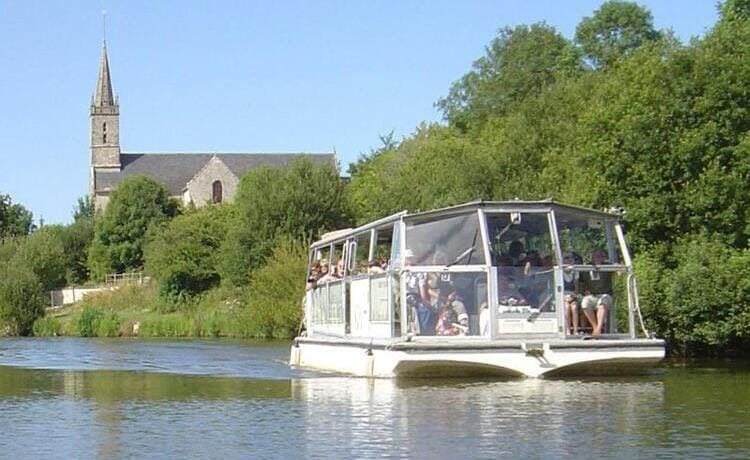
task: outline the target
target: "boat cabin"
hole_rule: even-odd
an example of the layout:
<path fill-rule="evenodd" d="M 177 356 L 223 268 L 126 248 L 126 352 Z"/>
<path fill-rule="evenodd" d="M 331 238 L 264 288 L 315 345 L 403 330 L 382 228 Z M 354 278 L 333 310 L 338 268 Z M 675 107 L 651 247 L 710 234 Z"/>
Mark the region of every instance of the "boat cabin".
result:
<path fill-rule="evenodd" d="M 561 204 L 549 201 L 472 202 L 438 210 L 410 214 L 405 211 L 356 228 L 333 232 L 311 245 L 305 312 L 307 337 L 325 337 L 423 340 L 468 338 L 492 340 L 537 337 L 569 338 L 584 335 L 612 338 L 636 338 L 637 296 L 631 261 L 617 214 Z"/>

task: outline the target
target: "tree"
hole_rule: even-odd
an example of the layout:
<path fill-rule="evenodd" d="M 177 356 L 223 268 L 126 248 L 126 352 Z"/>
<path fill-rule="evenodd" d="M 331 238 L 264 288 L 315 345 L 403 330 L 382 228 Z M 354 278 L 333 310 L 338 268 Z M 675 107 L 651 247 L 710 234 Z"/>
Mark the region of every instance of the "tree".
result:
<path fill-rule="evenodd" d="M 54 228 L 45 227 L 20 240 L 16 250 L 9 262 L 9 265 L 27 268 L 35 275 L 42 288 L 46 292 L 63 287 L 66 281 L 65 255 L 63 245 L 57 236 Z"/>
<path fill-rule="evenodd" d="M 78 222 L 80 220 L 92 220 L 94 216 L 95 209 L 94 204 L 90 196 L 86 194 L 86 196 L 78 198 L 77 203 L 73 210 L 73 214 L 74 222 Z"/>
<path fill-rule="evenodd" d="M 610 0 L 602 5 L 591 17 L 585 17 L 576 28 L 575 40 L 581 47 L 586 57 L 595 68 L 605 68 L 610 66 L 618 60 L 628 55 L 645 43 L 658 40 L 661 34 L 654 29 L 652 16 L 648 10 L 635 3 L 617 0 Z"/>
<path fill-rule="evenodd" d="M 136 175 L 125 178 L 112 193 L 104 213 L 95 223 L 94 239 L 89 250 L 88 263 L 92 277 L 101 280 L 108 273 L 142 269 L 143 264 L 143 249 L 147 230 L 151 225 L 160 223 L 176 215 L 178 206 L 163 186 L 152 179 L 145 176 Z"/>
<path fill-rule="evenodd" d="M 447 97 L 439 100 L 436 105 L 451 124 L 463 130 L 479 125 L 490 116 L 506 113 L 518 103 L 531 95 L 538 94 L 562 76 L 574 74 L 580 70 L 579 53 L 576 48 L 553 28 L 543 23 L 538 23 L 530 26 L 522 25 L 512 28 L 501 29 L 498 35 L 486 49 L 486 54 L 474 62 L 471 70 L 452 85 Z"/>
<path fill-rule="evenodd" d="M 20 204 L 13 204 L 10 195 L 0 194 L 0 238 L 28 235 L 33 228 L 33 214 Z"/>
<path fill-rule="evenodd" d="M 248 325 L 250 330 L 246 331 L 247 336 L 262 338 L 293 338 L 298 331 L 303 311 L 301 300 L 304 296 L 304 283 L 299 283 L 305 276 L 307 268 L 307 246 L 303 243 L 281 238 L 273 250 L 265 265 L 252 274 L 247 292 L 243 322 Z"/>
<path fill-rule="evenodd" d="M 220 278 L 218 270 L 219 248 L 223 242 L 233 216 L 234 207 L 228 203 L 198 209 L 180 216 L 158 227 L 152 227 L 154 231 L 145 248 L 145 269 L 148 274 L 158 280 L 160 293 L 164 297 L 171 300 L 178 300 L 191 297 L 219 284 Z"/>
<path fill-rule="evenodd" d="M 14 335 L 27 335 L 31 333 L 34 321 L 44 315 L 44 303 L 46 298 L 43 287 L 38 278 L 29 267 L 23 265 L 9 264 L 0 264 L 0 318 L 10 329 L 10 333 Z"/>
<path fill-rule="evenodd" d="M 310 160 L 302 158 L 283 168 L 261 167 L 250 171 L 240 181 L 235 199 L 237 213 L 221 249 L 220 271 L 222 279 L 228 281 L 237 286 L 246 285 L 251 271 L 261 266 L 274 247 L 276 238 L 283 236 L 302 240 L 316 237 L 322 231 L 344 227 L 351 223 L 345 186 L 333 164 L 313 164 Z"/>

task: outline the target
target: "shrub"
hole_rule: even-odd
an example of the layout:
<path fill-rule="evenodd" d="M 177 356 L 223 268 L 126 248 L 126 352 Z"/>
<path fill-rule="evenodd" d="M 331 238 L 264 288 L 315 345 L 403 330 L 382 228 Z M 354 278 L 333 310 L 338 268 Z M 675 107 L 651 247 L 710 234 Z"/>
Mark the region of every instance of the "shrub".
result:
<path fill-rule="evenodd" d="M 304 283 L 307 261 L 307 249 L 303 243 L 282 239 L 277 245 L 267 263 L 252 275 L 246 297 L 246 307 L 241 319 L 245 324 L 247 336 L 262 338 L 289 338 L 294 336 L 299 326 L 303 311 L 301 301 L 304 295 Z"/>
<path fill-rule="evenodd" d="M 218 249 L 222 243 L 228 228 L 233 208 L 228 204 L 218 206 L 208 206 L 178 217 L 154 231 L 145 249 L 146 272 L 158 280 L 160 293 L 163 298 L 178 301 L 190 298 L 219 284 L 220 277 L 217 268 Z"/>
<path fill-rule="evenodd" d="M 27 335 L 32 332 L 32 328 L 35 321 L 44 315 L 44 294 L 43 287 L 38 278 L 31 269 L 24 265 L 14 264 L 2 264 L 0 268 L 0 319 L 5 323 L 12 335 Z"/>
<path fill-rule="evenodd" d="M 93 337 L 97 336 L 97 332 L 100 321 L 105 315 L 104 311 L 98 308 L 84 307 L 76 324 L 76 332 L 82 337 Z"/>
<path fill-rule="evenodd" d="M 33 325 L 33 335 L 38 337 L 47 336 L 58 336 L 62 335 L 62 323 L 55 318 L 46 316 L 36 320 Z"/>

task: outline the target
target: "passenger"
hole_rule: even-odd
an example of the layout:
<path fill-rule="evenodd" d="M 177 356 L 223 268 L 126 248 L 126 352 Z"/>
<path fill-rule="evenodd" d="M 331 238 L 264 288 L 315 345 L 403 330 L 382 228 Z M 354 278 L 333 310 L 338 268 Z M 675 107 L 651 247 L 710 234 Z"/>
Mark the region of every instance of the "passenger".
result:
<path fill-rule="evenodd" d="M 306 289 L 309 290 L 316 288 L 317 281 L 320 277 L 320 262 L 315 261 L 311 264 L 310 273 L 306 285 Z"/>
<path fill-rule="evenodd" d="M 441 302 L 443 296 L 441 286 L 441 281 L 439 275 L 436 273 L 430 273 L 427 277 L 425 282 L 422 286 L 421 292 L 423 301 L 434 308 L 437 308 Z"/>
<path fill-rule="evenodd" d="M 523 266 L 524 264 L 525 255 L 524 250 L 525 250 L 524 245 L 521 241 L 515 240 L 510 244 L 507 256 L 508 256 L 511 266 Z"/>
<path fill-rule="evenodd" d="M 319 277 L 317 281 L 317 284 L 325 283 L 330 281 L 334 278 L 329 271 L 329 265 L 327 259 L 321 259 L 320 266 Z"/>
<path fill-rule="evenodd" d="M 604 272 L 597 269 L 591 271 L 582 273 L 580 279 L 580 284 L 585 295 L 582 301 L 581 307 L 587 320 L 591 325 L 593 330 L 591 334 L 596 335 L 601 334 L 603 327 L 613 303 L 612 294 L 612 272 Z M 597 249 L 592 252 L 592 262 L 594 266 L 601 265 L 606 263 L 605 255 L 604 251 Z"/>
<path fill-rule="evenodd" d="M 457 316 L 466 315 L 467 311 L 464 303 L 462 299 L 458 294 L 455 287 L 451 284 L 447 286 L 446 305 L 454 310 Z"/>
<path fill-rule="evenodd" d="M 455 312 L 452 308 L 448 306 L 441 308 L 438 321 L 435 330 L 437 335 L 450 336 L 460 335 L 461 330 L 458 326 L 458 318 Z"/>
<path fill-rule="evenodd" d="M 377 260 L 374 260 L 370 261 L 368 265 L 369 265 L 368 270 L 369 274 L 380 274 L 386 272 L 382 269 L 381 264 L 381 262 Z"/>
<path fill-rule="evenodd" d="M 422 296 L 422 292 L 423 286 L 426 280 L 426 273 L 408 271 L 406 275 L 406 289 L 407 293 L 413 293 Z M 415 259 L 413 251 L 410 249 L 406 249 L 404 255 L 404 267 L 408 269 L 410 267 L 415 264 Z"/>
<path fill-rule="evenodd" d="M 336 278 L 340 279 L 345 277 L 346 271 L 345 262 L 343 258 L 339 259 L 336 265 L 334 275 Z"/>
<path fill-rule="evenodd" d="M 579 280 L 580 276 L 579 272 L 564 267 L 563 272 L 564 295 L 565 309 L 565 321 L 568 334 L 578 335 L 579 316 L 578 311 L 580 307 L 579 300 Z M 574 259 L 572 254 L 568 254 L 563 259 L 563 265 L 568 266 L 574 264 Z"/>
<path fill-rule="evenodd" d="M 407 306 L 411 309 L 414 322 L 411 327 L 415 333 L 419 335 L 433 335 L 435 330 L 436 318 L 436 313 L 433 308 L 421 301 L 420 297 L 417 294 L 411 293 L 406 296 Z"/>

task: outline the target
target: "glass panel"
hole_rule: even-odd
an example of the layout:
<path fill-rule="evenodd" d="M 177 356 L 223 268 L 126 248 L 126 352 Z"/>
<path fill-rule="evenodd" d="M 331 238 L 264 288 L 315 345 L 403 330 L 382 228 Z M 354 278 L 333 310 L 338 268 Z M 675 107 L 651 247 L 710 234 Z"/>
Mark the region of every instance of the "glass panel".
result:
<path fill-rule="evenodd" d="M 565 298 L 566 318 L 566 332 L 573 335 L 588 333 L 595 334 L 616 332 L 615 315 L 615 282 L 619 276 L 615 271 L 569 269 L 564 272 L 564 280 L 577 278 L 577 284 L 570 285 L 572 292 L 567 290 L 569 286 L 566 282 L 567 293 Z"/>
<path fill-rule="evenodd" d="M 343 301 L 344 297 L 344 282 L 339 281 L 329 284 L 329 307 L 327 310 L 327 323 L 332 324 L 339 324 L 343 323 L 344 317 Z"/>
<path fill-rule="evenodd" d="M 333 251 L 330 270 L 330 273 L 333 279 L 339 279 L 344 277 L 346 270 L 344 258 L 345 255 L 343 250 L 344 248 L 344 242 L 338 243 L 333 246 Z"/>
<path fill-rule="evenodd" d="M 385 271 L 389 265 L 390 260 L 389 260 L 393 238 L 393 226 L 389 224 L 389 226 L 376 229 L 376 240 L 375 251 L 373 256 L 373 260 L 376 264 L 371 265 L 371 272 L 379 273 Z"/>
<path fill-rule="evenodd" d="M 353 267 L 352 271 L 352 275 L 366 274 L 368 270 L 368 266 L 370 242 L 370 233 L 368 230 L 367 232 L 356 236 L 354 240 L 356 243 L 356 252 L 349 257 L 353 257 L 353 263 L 349 266 Z"/>
<path fill-rule="evenodd" d="M 371 285 L 370 290 L 370 322 L 389 322 L 388 286 L 388 279 L 385 274 L 376 277 L 372 277 L 370 281 Z"/>
<path fill-rule="evenodd" d="M 614 221 L 591 218 L 568 211 L 556 211 L 555 216 L 561 248 L 564 255 L 570 257 L 575 264 L 596 265 L 619 264 L 622 259 L 614 228 Z"/>
<path fill-rule="evenodd" d="M 477 213 L 473 213 L 451 217 L 444 217 L 436 220 L 415 223 L 410 221 L 406 226 L 406 255 L 412 260 L 404 262 L 413 265 L 460 265 L 485 264 Z"/>
<path fill-rule="evenodd" d="M 408 326 L 408 331 L 416 335 L 464 336 L 479 334 L 479 308 L 487 304 L 487 278 L 484 272 L 459 273 L 455 272 L 409 272 L 402 275 L 406 277 Z"/>
<path fill-rule="evenodd" d="M 316 280 L 319 280 L 329 274 L 330 260 L 329 255 L 330 251 L 330 247 L 326 245 L 326 247 L 318 249 L 315 252 L 313 263 L 314 266 L 317 261 L 318 271 L 316 276 Z"/>
<path fill-rule="evenodd" d="M 504 267 L 549 267 L 553 265 L 553 254 L 547 213 L 494 213 L 487 215 L 487 221 L 492 260 L 493 265 Z"/>

